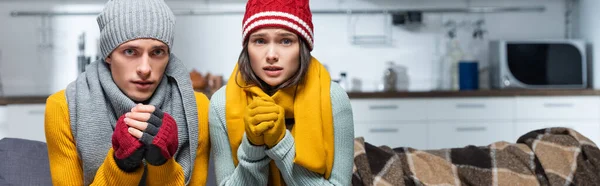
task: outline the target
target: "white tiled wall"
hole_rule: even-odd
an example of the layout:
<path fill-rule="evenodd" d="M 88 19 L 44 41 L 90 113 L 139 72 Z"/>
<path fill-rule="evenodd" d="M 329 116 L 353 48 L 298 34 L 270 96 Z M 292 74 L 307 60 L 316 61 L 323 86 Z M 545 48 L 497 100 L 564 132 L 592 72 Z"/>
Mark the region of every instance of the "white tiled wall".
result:
<path fill-rule="evenodd" d="M 0 105 L 0 139 L 1 139 L 7 136 L 7 121 L 6 106 L 2 105 L 1 107 Z"/>
<path fill-rule="evenodd" d="M 350 44 L 349 36 L 349 16 L 344 14 L 331 15 L 315 14 L 313 20 L 315 27 L 315 49 L 312 54 L 328 66 L 333 78 L 338 78 L 341 71 L 347 72 L 350 78 L 358 78 L 362 80 L 364 90 L 374 90 L 381 81 L 381 74 L 388 60 L 407 67 L 410 81 L 409 90 L 429 90 L 433 87 L 432 66 L 439 62 L 444 36 L 442 23 L 449 19 L 455 19 L 459 21 L 481 19 L 486 20 L 487 39 L 512 38 L 562 38 L 565 32 L 564 13 L 565 6 L 563 0 L 475 0 L 471 1 L 457 0 L 425 0 L 421 1 L 401 0 L 311 0 L 312 10 L 347 8 L 408 8 L 490 6 L 544 6 L 547 10 L 541 13 L 479 14 L 424 14 L 424 27 L 418 31 L 409 31 L 400 27 L 392 27 L 392 45 L 359 46 Z M 72 1 L 61 1 L 57 3 L 21 2 L 0 2 L 0 22 L 4 28 L 10 24 L 10 29 L 0 29 L 0 75 L 6 94 L 11 95 L 38 94 L 48 94 L 62 89 L 77 76 L 76 56 L 77 52 L 77 38 L 80 33 L 86 32 L 88 41 L 86 54 L 93 55 L 96 50 L 94 45 L 99 34 L 94 16 L 66 16 L 53 18 L 51 31 L 53 47 L 40 46 L 42 29 L 42 19 L 38 17 L 10 17 L 9 12 L 15 10 L 45 10 L 49 9 L 82 11 L 83 10 L 101 10 L 102 4 L 97 3 L 79 4 L 67 3 Z M 178 16 L 177 21 L 174 51 L 190 68 L 195 68 L 202 72 L 209 72 L 223 75 L 228 78 L 241 48 L 241 23 L 243 14 L 220 16 Z M 223 1 L 226 3 L 203 3 L 206 1 L 192 1 L 178 2 L 168 1 L 173 9 L 243 10 L 243 1 Z M 379 34 L 383 32 L 384 16 L 380 15 L 362 16 L 352 16 L 357 34 Z M 470 33 L 465 31 L 458 34 L 463 38 Z"/>
<path fill-rule="evenodd" d="M 600 11 L 597 10 L 600 6 L 600 1 L 594 0 L 579 0 L 580 4 L 577 8 L 578 12 L 574 15 L 579 18 L 577 22 L 579 30 L 575 33 L 580 35 L 577 36 L 586 40 L 591 44 L 596 46 L 592 48 L 591 53 L 591 57 L 596 56 L 595 59 L 599 58 L 600 54 L 600 47 L 597 46 L 600 44 L 600 23 L 597 18 L 600 16 Z M 596 73 L 590 79 L 592 80 L 591 84 L 594 89 L 600 89 L 600 73 Z M 600 65 L 592 65 L 592 72 L 600 72 Z"/>

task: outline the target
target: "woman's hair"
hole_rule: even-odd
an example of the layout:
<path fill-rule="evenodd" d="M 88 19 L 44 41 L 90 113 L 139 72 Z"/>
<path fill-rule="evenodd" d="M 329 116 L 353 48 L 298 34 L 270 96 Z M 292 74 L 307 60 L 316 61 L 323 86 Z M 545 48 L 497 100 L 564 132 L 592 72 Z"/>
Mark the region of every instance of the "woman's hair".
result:
<path fill-rule="evenodd" d="M 299 45 L 300 50 L 299 63 L 299 67 L 297 72 L 287 80 L 281 84 L 274 87 L 272 87 L 259 78 L 253 71 L 250 60 L 248 50 L 248 40 L 244 41 L 244 46 L 239 56 L 238 63 L 239 72 L 236 75 L 236 84 L 241 87 L 240 82 L 237 82 L 237 76 L 241 75 L 247 86 L 251 86 L 253 85 L 257 86 L 267 93 L 272 93 L 278 90 L 289 87 L 294 86 L 300 83 L 304 78 L 307 73 L 312 57 L 309 49 L 307 45 L 304 40 L 300 40 Z"/>

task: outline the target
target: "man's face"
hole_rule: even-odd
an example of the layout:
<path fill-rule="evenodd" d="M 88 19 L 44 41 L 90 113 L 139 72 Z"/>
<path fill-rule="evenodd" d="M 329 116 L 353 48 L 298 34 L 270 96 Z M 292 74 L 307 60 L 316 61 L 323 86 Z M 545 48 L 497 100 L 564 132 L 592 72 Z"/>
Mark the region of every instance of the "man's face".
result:
<path fill-rule="evenodd" d="M 167 45 L 160 41 L 152 39 L 136 39 L 124 43 L 117 47 L 105 60 L 109 64 L 113 80 L 122 92 L 131 99 L 137 102 L 142 102 L 148 100 L 153 94 L 162 78 L 169 60 L 169 49 Z"/>

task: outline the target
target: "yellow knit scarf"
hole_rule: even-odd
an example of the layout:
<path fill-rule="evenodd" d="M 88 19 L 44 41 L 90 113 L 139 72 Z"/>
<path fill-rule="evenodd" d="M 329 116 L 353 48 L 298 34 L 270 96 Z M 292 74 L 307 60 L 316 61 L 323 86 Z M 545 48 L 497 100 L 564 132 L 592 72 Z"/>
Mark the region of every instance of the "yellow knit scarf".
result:
<path fill-rule="evenodd" d="M 331 106 L 330 89 L 330 83 L 331 79 L 328 72 L 320 62 L 314 58 L 312 58 L 308 71 L 305 77 L 297 87 L 292 87 L 280 90 L 271 97 L 278 105 L 284 107 L 286 114 L 286 118 L 295 117 L 295 123 L 292 132 L 295 142 L 296 155 L 294 161 L 294 163 L 314 172 L 321 174 L 327 179 L 330 177 L 333 161 L 334 152 L 333 119 Z M 233 158 L 235 166 L 238 166 L 237 151 L 245 131 L 243 118 L 246 106 L 256 97 L 269 96 L 256 86 L 248 87 L 240 75 L 236 75 L 239 73 L 237 64 L 226 86 L 226 117 L 228 134 Z M 271 161 L 269 183 L 277 185 L 283 183 L 278 170 L 274 163 Z M 289 116 L 291 111 L 294 116 Z"/>

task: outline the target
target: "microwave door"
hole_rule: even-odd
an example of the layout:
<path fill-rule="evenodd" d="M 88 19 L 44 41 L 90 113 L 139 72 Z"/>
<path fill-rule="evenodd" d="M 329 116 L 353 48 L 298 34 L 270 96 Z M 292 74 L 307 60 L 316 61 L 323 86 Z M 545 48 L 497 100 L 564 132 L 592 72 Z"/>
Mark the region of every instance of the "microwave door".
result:
<path fill-rule="evenodd" d="M 520 43 L 518 44 L 508 44 L 506 49 L 507 55 L 507 63 L 509 71 L 514 78 L 524 85 L 531 88 L 567 88 L 571 87 L 576 88 L 580 87 L 584 82 L 583 78 L 586 72 L 581 62 L 582 55 L 577 48 L 572 45 L 556 43 L 545 43 L 541 44 L 531 43 L 526 44 Z"/>

